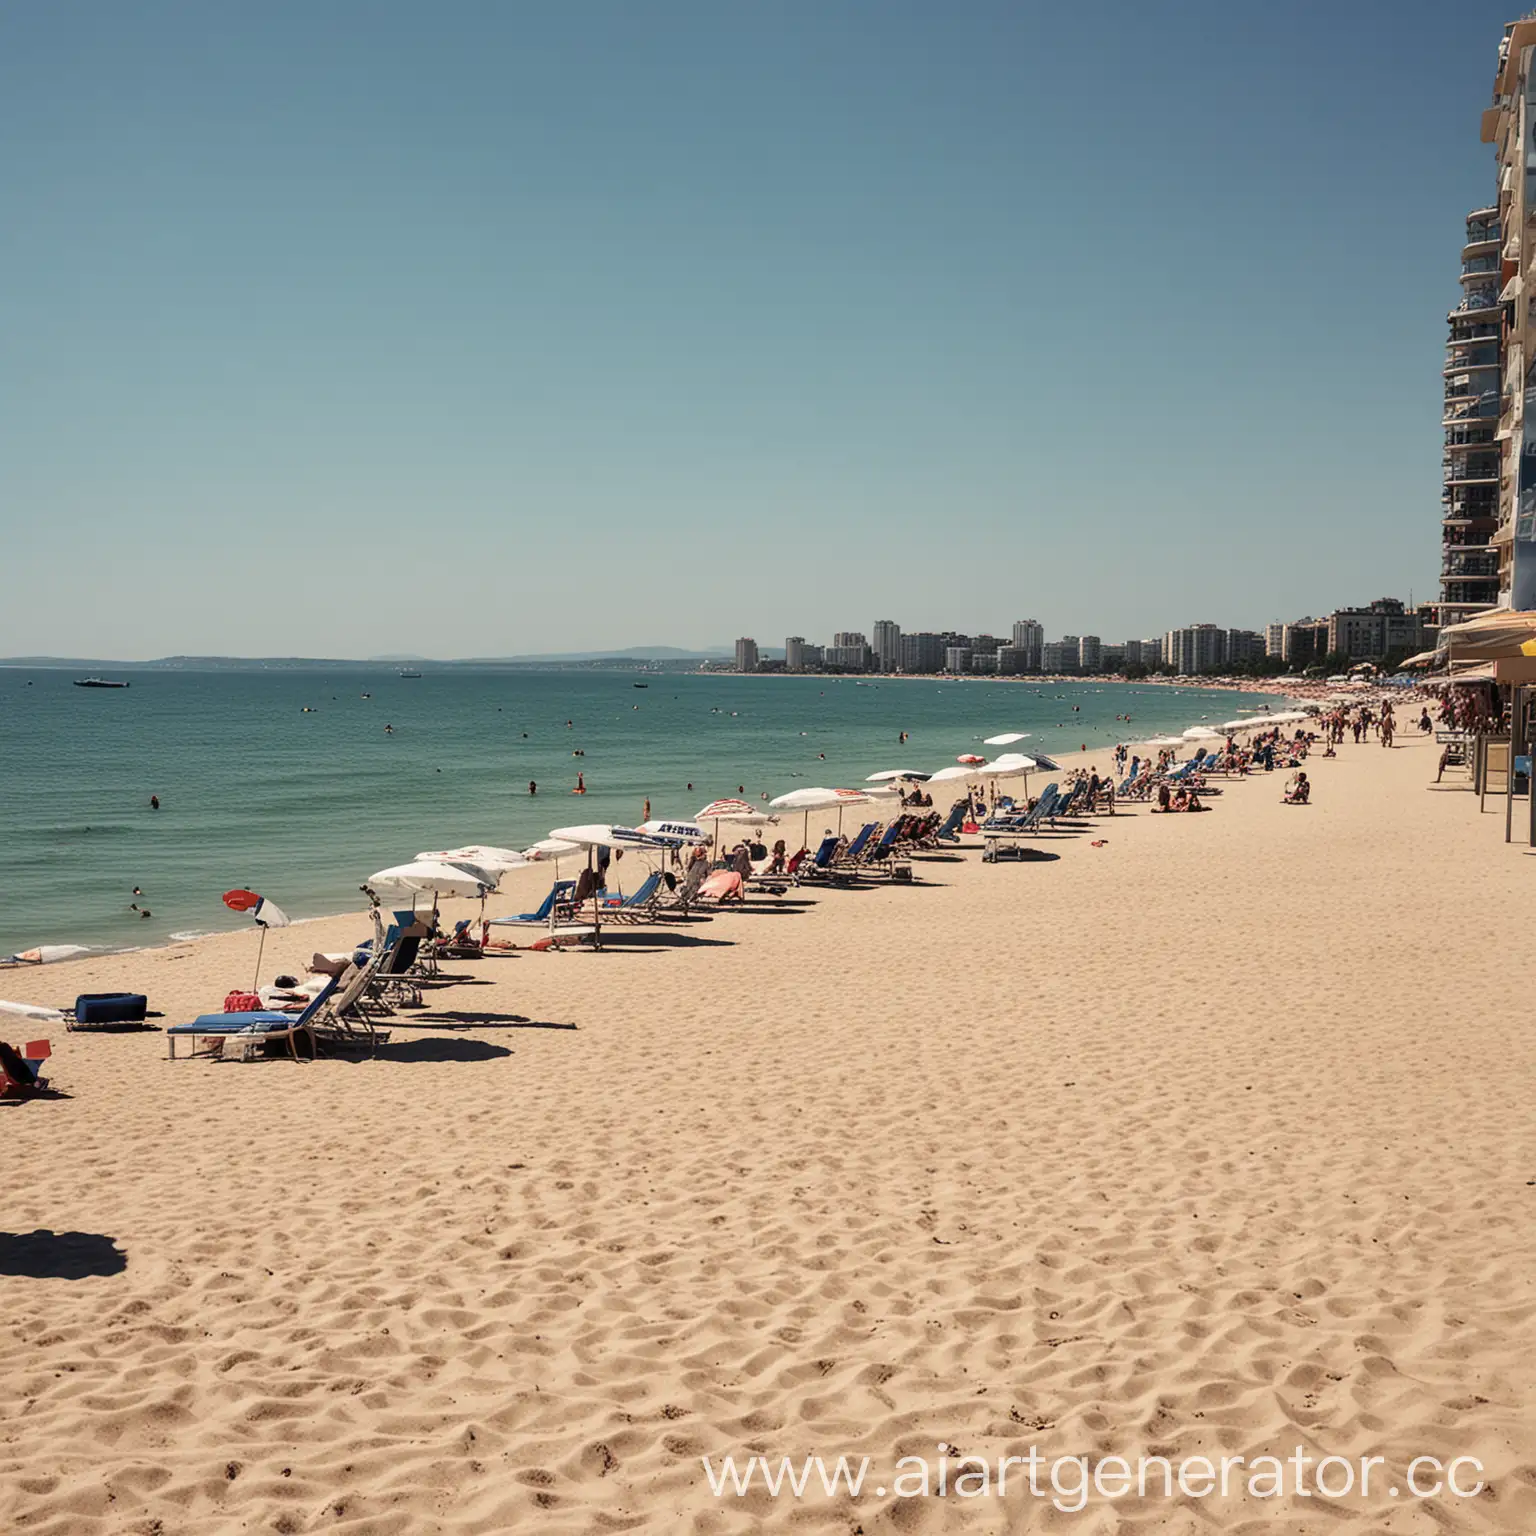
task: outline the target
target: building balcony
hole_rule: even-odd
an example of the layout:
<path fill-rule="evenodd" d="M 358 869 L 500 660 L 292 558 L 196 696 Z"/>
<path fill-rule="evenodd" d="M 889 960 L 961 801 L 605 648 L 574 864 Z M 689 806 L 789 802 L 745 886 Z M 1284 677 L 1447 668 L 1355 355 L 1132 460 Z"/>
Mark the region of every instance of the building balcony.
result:
<path fill-rule="evenodd" d="M 1461 348 L 1448 354 L 1442 372 L 1447 376 L 1458 373 L 1485 370 L 1497 370 L 1502 366 L 1497 346 L 1487 344 L 1477 348 Z"/>
<path fill-rule="evenodd" d="M 1451 333 L 1446 345 L 1459 345 L 1479 341 L 1490 341 L 1497 342 L 1501 339 L 1502 331 L 1498 324 L 1480 321 L 1453 320 Z"/>
<path fill-rule="evenodd" d="M 1461 279 L 1465 281 L 1471 278 L 1493 274 L 1499 272 L 1500 260 L 1499 254 L 1473 256 L 1464 260 L 1461 267 Z"/>
<path fill-rule="evenodd" d="M 1457 317 L 1488 317 L 1497 314 L 1501 306 L 1497 288 L 1484 288 L 1468 292 L 1463 301 L 1448 313 L 1448 319 L 1453 320 Z"/>
<path fill-rule="evenodd" d="M 1498 247 L 1502 238 L 1502 231 L 1498 224 L 1477 229 L 1468 228 L 1462 254 L 1464 260 L 1488 252 L 1490 247 Z"/>
<path fill-rule="evenodd" d="M 1470 607 L 1490 607 L 1496 603 L 1498 592 L 1498 577 L 1484 579 L 1443 578 L 1441 584 L 1441 603 L 1463 605 Z"/>
<path fill-rule="evenodd" d="M 1496 579 L 1498 575 L 1498 558 L 1497 554 L 1473 555 L 1456 554 L 1447 556 L 1442 560 L 1441 576 L 1461 579 Z"/>
<path fill-rule="evenodd" d="M 1445 434 L 1444 445 L 1445 449 L 1466 448 L 1492 448 L 1495 441 L 1493 425 L 1489 424 L 1480 426 L 1459 426 L 1448 428 Z"/>

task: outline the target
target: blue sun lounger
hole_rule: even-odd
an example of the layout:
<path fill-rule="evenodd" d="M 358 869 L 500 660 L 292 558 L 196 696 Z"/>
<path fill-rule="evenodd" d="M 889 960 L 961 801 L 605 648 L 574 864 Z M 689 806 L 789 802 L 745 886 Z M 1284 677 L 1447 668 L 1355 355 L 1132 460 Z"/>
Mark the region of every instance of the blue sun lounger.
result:
<path fill-rule="evenodd" d="M 549 923 L 552 913 L 557 905 L 569 905 L 574 895 L 576 882 L 568 880 L 556 881 L 540 906 L 532 912 L 489 919 L 491 925 L 514 926 L 524 926 Z"/>
<path fill-rule="evenodd" d="M 165 1031 L 169 1044 L 169 1057 L 176 1060 L 176 1042 L 179 1037 L 193 1040 L 191 1055 L 199 1055 L 195 1041 L 200 1037 L 219 1041 L 220 1049 L 205 1054 L 223 1054 L 222 1045 L 227 1037 L 244 1036 L 246 1042 L 263 1044 L 285 1038 L 296 1056 L 293 1041 L 294 1034 L 310 1026 L 336 993 L 341 978 L 333 975 L 312 1001 L 298 1014 L 264 1010 L 238 1013 L 218 1013 L 201 1015 L 191 1023 L 174 1025 Z"/>

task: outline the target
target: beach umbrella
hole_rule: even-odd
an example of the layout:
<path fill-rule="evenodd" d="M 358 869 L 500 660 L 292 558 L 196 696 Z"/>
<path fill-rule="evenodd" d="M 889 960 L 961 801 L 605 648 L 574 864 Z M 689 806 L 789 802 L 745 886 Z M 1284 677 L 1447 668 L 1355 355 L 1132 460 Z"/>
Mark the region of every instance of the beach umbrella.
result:
<path fill-rule="evenodd" d="M 4 963 L 11 964 L 30 964 L 39 965 L 69 960 L 91 953 L 86 946 L 62 944 L 64 945 L 42 945 L 10 955 Z"/>
<path fill-rule="evenodd" d="M 769 802 L 771 808 L 786 810 L 798 809 L 804 811 L 803 841 L 808 840 L 808 820 L 811 811 L 836 807 L 839 813 L 839 833 L 843 809 L 849 804 L 870 803 L 870 796 L 861 790 L 808 787 L 786 793 Z"/>
<path fill-rule="evenodd" d="M 980 755 L 972 754 L 962 754 L 956 758 L 957 764 L 962 764 L 977 765 L 985 763 L 986 759 Z"/>
<path fill-rule="evenodd" d="M 462 867 L 435 860 L 421 860 L 379 870 L 369 877 L 361 888 L 375 900 L 409 895 L 413 899 L 420 894 L 477 899 L 485 893 L 486 883 Z"/>
<path fill-rule="evenodd" d="M 910 780 L 916 782 L 925 782 L 930 776 L 926 773 L 913 770 L 893 770 L 880 771 L 867 776 L 865 783 L 879 783 L 898 780 Z"/>
<path fill-rule="evenodd" d="M 930 775 L 928 782 L 933 783 L 945 782 L 960 779 L 971 779 L 977 776 L 972 768 L 965 766 L 951 766 L 938 770 Z"/>
<path fill-rule="evenodd" d="M 260 933 L 252 991 L 258 988 L 262 954 L 264 949 L 265 934 L 269 927 L 282 927 L 290 925 L 290 920 L 275 904 L 253 891 L 238 888 L 224 893 L 222 900 L 232 911 L 249 912 Z"/>
<path fill-rule="evenodd" d="M 560 861 L 564 857 L 581 851 L 580 845 L 560 839 L 546 838 L 533 843 L 524 851 L 525 857 L 532 862 L 553 861 L 555 878 L 558 882 Z"/>
<path fill-rule="evenodd" d="M 699 823 L 714 822 L 714 844 L 718 852 L 720 845 L 720 821 L 734 822 L 744 826 L 761 826 L 776 822 L 778 818 L 771 815 L 760 806 L 734 797 L 714 800 L 697 812 L 694 820 Z"/>
<path fill-rule="evenodd" d="M 709 835 L 697 821 L 652 819 L 639 824 L 638 830 L 654 836 L 673 839 L 684 844 L 699 844 L 708 841 Z"/>
<path fill-rule="evenodd" d="M 1186 737 L 1178 736 L 1164 736 L 1150 739 L 1143 745 L 1159 747 L 1181 747 L 1187 745 Z"/>
<path fill-rule="evenodd" d="M 1032 733 L 1024 732 L 1006 732 L 984 739 L 984 744 L 991 746 L 1007 746 L 1029 737 Z"/>
<path fill-rule="evenodd" d="M 477 869 L 498 875 L 512 869 L 524 867 L 530 862 L 526 855 L 515 850 L 487 845 L 468 845 L 454 849 L 417 853 L 416 860 L 437 861 L 457 865 L 472 865 Z"/>
<path fill-rule="evenodd" d="M 1189 741 L 1205 740 L 1219 738 L 1222 732 L 1207 726 L 1195 726 L 1186 730 L 1183 734 L 1183 739 Z"/>

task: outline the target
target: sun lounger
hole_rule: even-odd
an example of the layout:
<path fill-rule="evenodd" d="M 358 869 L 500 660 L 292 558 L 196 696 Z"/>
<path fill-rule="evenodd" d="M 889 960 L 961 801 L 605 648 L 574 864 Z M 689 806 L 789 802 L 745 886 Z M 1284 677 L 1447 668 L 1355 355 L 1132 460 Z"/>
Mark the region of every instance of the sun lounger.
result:
<path fill-rule="evenodd" d="M 45 1090 L 48 1082 L 42 1075 L 42 1067 L 51 1053 L 50 1043 L 44 1039 L 25 1043 L 19 1050 L 7 1045 L 0 1046 L 0 1098 L 18 1098 Z"/>
<path fill-rule="evenodd" d="M 176 1059 L 176 1041 L 180 1038 L 192 1041 L 191 1056 L 208 1055 L 241 1060 L 265 1053 L 272 1045 L 286 1044 L 292 1057 L 299 1059 L 298 1039 L 304 1038 L 311 1048 L 309 1054 L 318 1054 L 322 1045 L 344 1050 L 366 1044 L 371 1048 L 388 1040 L 388 1031 L 378 1031 L 361 1007 L 377 962 L 372 961 L 346 977 L 332 977 L 306 1008 L 296 1014 L 267 1011 L 207 1014 L 189 1023 L 167 1028 L 170 1059 Z M 206 1050 L 198 1050 L 197 1041 L 206 1038 L 210 1043 Z"/>
<path fill-rule="evenodd" d="M 601 906 L 600 917 L 602 922 L 630 923 L 654 920 L 660 901 L 665 879 L 660 871 L 653 871 L 629 896 Z"/>
<path fill-rule="evenodd" d="M 539 907 L 531 912 L 489 919 L 492 926 L 507 926 L 511 927 L 539 925 L 548 925 L 553 915 L 558 922 L 559 909 L 567 909 L 571 906 L 575 888 L 575 880 L 561 880 L 555 882 Z"/>
<path fill-rule="evenodd" d="M 938 842 L 953 842 L 958 840 L 967 810 L 966 803 L 962 800 L 953 805 L 947 817 L 933 835 Z"/>

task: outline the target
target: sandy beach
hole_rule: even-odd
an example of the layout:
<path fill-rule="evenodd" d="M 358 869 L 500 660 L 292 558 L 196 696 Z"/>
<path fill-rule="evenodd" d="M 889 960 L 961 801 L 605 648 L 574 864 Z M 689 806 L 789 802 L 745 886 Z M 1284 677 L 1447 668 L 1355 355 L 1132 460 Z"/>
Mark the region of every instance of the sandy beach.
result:
<path fill-rule="evenodd" d="M 992 1531 L 1315 1533 L 1536 1531 L 1536 1136 L 1529 1090 L 1536 1059 L 1524 967 L 1531 858 L 1457 778 L 1432 788 L 1437 748 L 1415 736 L 1393 751 L 1346 742 L 1337 761 L 1312 757 L 1313 805 L 1281 805 L 1282 773 L 1226 783 L 1208 816 L 1155 816 L 1139 804 L 1081 834 L 1042 838 L 1052 861 L 983 866 L 976 852 L 917 864 L 918 885 L 794 893 L 684 927 L 628 929 L 598 954 L 517 954 L 446 966 L 463 980 L 395 1021 L 393 1042 L 373 1061 L 168 1062 L 163 1034 L 85 1035 L 4 1022 L 7 1039 L 49 1034 L 59 1098 L 0 1107 L 8 1176 L 0 1250 L 0 1530 L 55 1536 L 211 1536 L 223 1532 Z M 1125 1495 L 1070 1512 L 1048 1496 L 714 1494 L 700 1457 L 867 1456 L 880 1487 L 903 1456 L 937 1459 L 947 1456 L 1287 1456 L 1385 1458 L 1369 1498 Z M 191 1019 L 251 980 L 253 932 L 0 976 L 0 996 L 43 1004 L 122 986 L 147 993 L 166 1024 Z M 1478 1458 L 1487 1489 L 1475 1497 L 1410 1498 L 1404 1470 L 1418 1456 Z M 367 934 L 355 915 L 273 933 L 265 977 Z M 510 875 L 494 911 L 534 905 L 550 871 Z"/>

